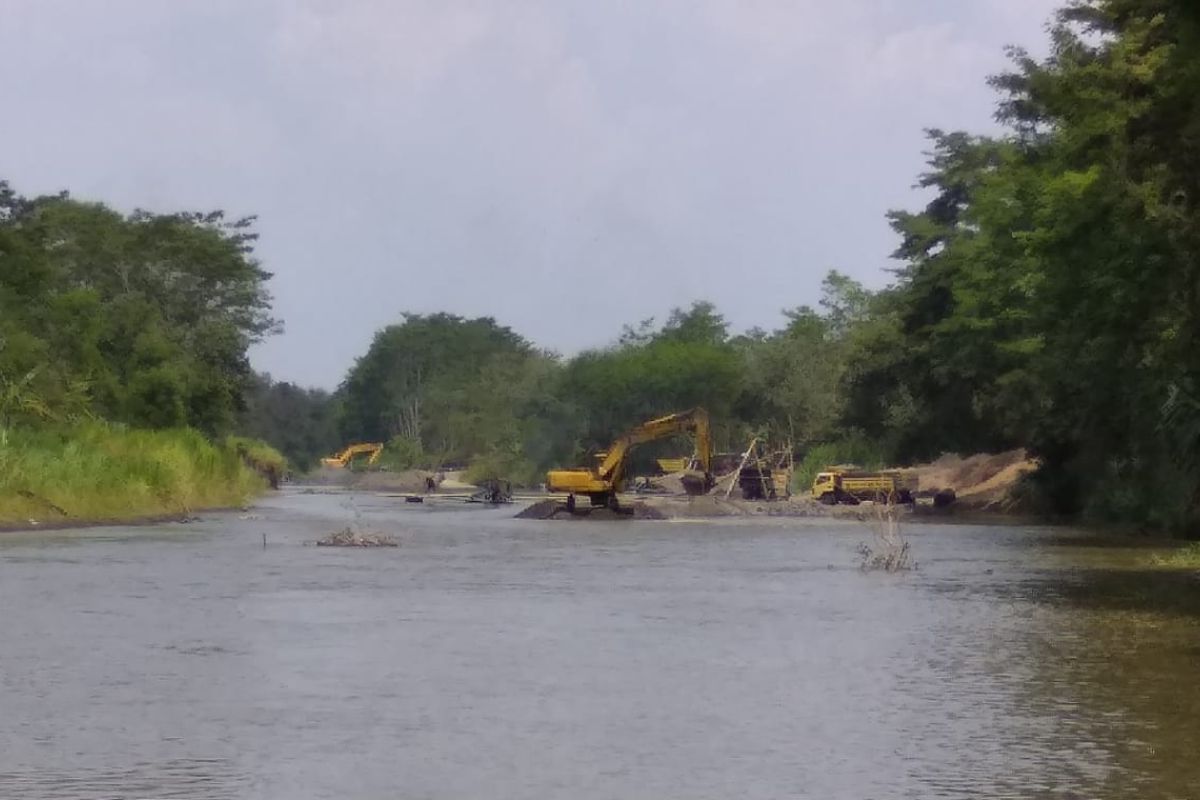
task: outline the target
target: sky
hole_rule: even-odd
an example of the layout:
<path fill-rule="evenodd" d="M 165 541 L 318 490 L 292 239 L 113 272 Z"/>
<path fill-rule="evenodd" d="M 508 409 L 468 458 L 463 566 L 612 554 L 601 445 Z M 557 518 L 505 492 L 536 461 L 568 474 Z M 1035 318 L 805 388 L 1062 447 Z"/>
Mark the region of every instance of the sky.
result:
<path fill-rule="evenodd" d="M 918 208 L 923 197 L 911 187 L 922 169 L 925 127 L 993 131 L 994 96 L 984 79 L 1005 67 L 1005 44 L 1044 51 L 1045 27 L 1057 0 L 152 0 L 0 0 L 0 175 L 26 196 L 63 190 L 125 210 L 210 210 L 259 215 L 259 258 L 274 275 L 270 286 L 285 332 L 252 348 L 252 364 L 280 380 L 333 389 L 379 329 L 407 312 L 492 316 L 540 346 L 567 354 L 613 342 L 622 327 L 704 299 L 714 302 L 736 330 L 781 325 L 783 309 L 817 302 L 825 272 L 836 268 L 874 288 L 887 285 L 896 239 L 884 218 L 890 208 Z"/>

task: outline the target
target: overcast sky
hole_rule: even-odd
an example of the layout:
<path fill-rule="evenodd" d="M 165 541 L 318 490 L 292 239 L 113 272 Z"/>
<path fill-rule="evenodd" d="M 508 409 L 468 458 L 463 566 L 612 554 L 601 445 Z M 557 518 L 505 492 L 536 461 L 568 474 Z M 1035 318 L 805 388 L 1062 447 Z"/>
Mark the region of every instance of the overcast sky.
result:
<path fill-rule="evenodd" d="M 612 341 L 623 323 L 666 315 L 671 307 L 712 299 L 737 329 L 778 326 L 781 309 L 817 301 L 822 274 L 835 267 L 873 286 L 883 285 L 895 240 L 884 220 L 886 210 L 920 203 L 911 186 L 922 167 L 923 127 L 992 129 L 993 98 L 984 77 L 1004 66 L 1003 46 L 1015 42 L 1040 52 L 1056 0 L 493 0 L 0 0 L 0 173 L 25 195 L 68 189 L 78 197 L 162 211 L 217 208 L 260 215 L 261 259 L 276 274 L 271 287 L 287 331 L 252 351 L 254 365 L 279 379 L 333 388 L 378 329 L 407 311 L 492 315 L 540 345 L 568 353 Z"/>

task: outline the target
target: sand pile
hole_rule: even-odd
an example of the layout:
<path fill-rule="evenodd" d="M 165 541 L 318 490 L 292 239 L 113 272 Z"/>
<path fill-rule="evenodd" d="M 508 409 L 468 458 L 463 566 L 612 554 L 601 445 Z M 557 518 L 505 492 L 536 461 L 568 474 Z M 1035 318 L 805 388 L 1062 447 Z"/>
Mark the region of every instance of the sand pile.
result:
<path fill-rule="evenodd" d="M 701 472 L 686 470 L 653 477 L 650 481 L 655 493 L 670 495 L 692 495 L 688 490 L 689 483 L 694 487 L 697 494 L 702 493 L 704 480 Z"/>
<path fill-rule="evenodd" d="M 1021 478 L 1037 468 L 1037 462 L 1029 458 L 1026 450 L 1019 449 L 997 454 L 979 454 L 964 458 L 951 454 L 944 455 L 932 463 L 911 468 L 919 478 L 921 495 L 930 496 L 939 491 L 953 490 L 959 501 L 969 502 L 973 505 L 988 505 L 1005 501 Z"/>
<path fill-rule="evenodd" d="M 348 486 L 354 474 L 349 470 L 320 466 L 295 481 L 298 483 L 323 486 Z"/>
<path fill-rule="evenodd" d="M 680 471 L 655 477 L 651 479 L 652 483 L 660 488 L 663 492 L 673 495 L 681 495 L 686 493 L 683 481 L 683 477 L 687 472 Z"/>
<path fill-rule="evenodd" d="M 465 470 L 444 471 L 444 479 L 438 482 L 438 489 L 442 491 L 473 491 L 478 488 L 475 484 L 465 481 Z M 437 477 L 435 474 L 435 481 Z"/>
<path fill-rule="evenodd" d="M 432 482 L 432 490 L 436 490 L 440 485 L 444 477 L 434 472 L 422 470 L 407 470 L 402 472 L 372 471 L 353 474 L 350 484 L 355 490 L 381 492 L 398 492 L 419 493 L 431 491 L 430 482 Z"/>
<path fill-rule="evenodd" d="M 749 511 L 736 503 L 724 500 L 722 492 L 718 494 L 714 492 L 704 496 L 684 498 L 664 506 L 662 510 L 672 518 L 706 518 L 740 516 L 748 515 Z"/>

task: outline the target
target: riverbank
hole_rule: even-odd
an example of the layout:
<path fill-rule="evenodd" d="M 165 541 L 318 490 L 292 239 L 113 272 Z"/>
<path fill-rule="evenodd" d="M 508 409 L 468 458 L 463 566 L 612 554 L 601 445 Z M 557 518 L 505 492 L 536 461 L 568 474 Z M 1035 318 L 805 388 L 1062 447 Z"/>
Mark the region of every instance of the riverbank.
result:
<path fill-rule="evenodd" d="M 0 530 L 23 530 L 117 524 L 144 524 L 185 519 L 197 511 L 241 507 L 269 487 L 272 472 L 281 466 L 283 458 L 264 446 L 253 447 L 254 459 L 249 458 L 246 440 L 213 443 L 194 430 L 142 431 L 95 423 L 60 430 L 8 430 L 0 442 Z"/>

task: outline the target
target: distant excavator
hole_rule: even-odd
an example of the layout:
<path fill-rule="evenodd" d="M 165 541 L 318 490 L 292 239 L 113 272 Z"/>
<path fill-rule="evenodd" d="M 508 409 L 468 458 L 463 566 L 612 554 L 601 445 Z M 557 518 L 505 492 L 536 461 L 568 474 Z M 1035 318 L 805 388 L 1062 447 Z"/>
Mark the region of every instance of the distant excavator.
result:
<path fill-rule="evenodd" d="M 583 467 L 569 470 L 554 470 L 547 473 L 547 491 L 568 494 L 567 509 L 574 513 L 577 495 L 587 496 L 592 506 L 606 506 L 614 510 L 619 508 L 617 494 L 631 450 L 638 445 L 688 432 L 695 437 L 695 460 L 700 469 L 685 476 L 683 480 L 685 490 L 690 494 L 703 494 L 713 487 L 713 477 L 711 473 L 712 448 L 709 418 L 705 409 L 698 408 L 645 422 L 629 430 L 616 439 L 606 452 L 597 454 L 598 464 L 592 468 Z"/>
<path fill-rule="evenodd" d="M 360 443 L 350 445 L 332 456 L 320 459 L 322 466 L 330 468 L 339 469 L 347 467 L 355 456 L 369 454 L 368 465 L 372 465 L 377 462 L 384 448 L 383 443 Z"/>

